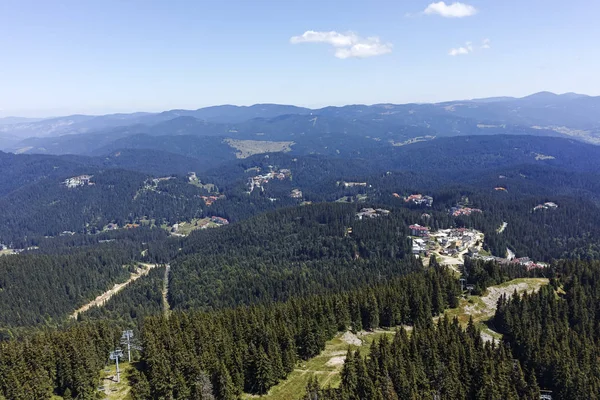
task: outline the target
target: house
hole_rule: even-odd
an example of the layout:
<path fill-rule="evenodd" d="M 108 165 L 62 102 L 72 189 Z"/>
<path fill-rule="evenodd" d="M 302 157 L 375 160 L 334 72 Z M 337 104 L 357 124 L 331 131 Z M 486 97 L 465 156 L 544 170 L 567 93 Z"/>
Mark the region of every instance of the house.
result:
<path fill-rule="evenodd" d="M 217 197 L 217 196 L 212 195 L 210 196 L 200 196 L 207 206 L 209 206 L 213 204 L 216 201 L 222 198 L 220 197 L 222 196 Z"/>
<path fill-rule="evenodd" d="M 460 215 L 468 216 L 474 213 L 482 213 L 481 209 L 456 206 L 458 207 L 452 207 L 450 211 L 451 216 L 462 216 Z"/>
<path fill-rule="evenodd" d="M 382 216 L 386 216 L 390 214 L 390 211 L 385 209 L 377 208 L 379 209 L 369 208 L 362 208 L 356 215 L 358 219 L 362 220 L 364 218 L 376 218 Z"/>
<path fill-rule="evenodd" d="M 420 194 L 414 194 L 404 198 L 405 203 L 412 203 L 418 205 L 424 205 L 427 207 L 431 207 L 433 203 L 433 197 Z"/>
<path fill-rule="evenodd" d="M 429 228 L 416 224 L 408 226 L 411 232 L 411 235 L 414 236 L 424 237 L 429 235 Z"/>
<path fill-rule="evenodd" d="M 479 250 L 477 248 L 473 247 L 469 247 L 468 250 L 468 254 L 472 257 L 477 257 L 479 254 Z"/>
<path fill-rule="evenodd" d="M 66 186 L 68 188 L 73 188 L 81 186 L 91 185 L 95 185 L 91 181 L 92 175 L 79 175 L 81 176 L 70 177 L 72 178 L 67 178 L 62 184 Z"/>
<path fill-rule="evenodd" d="M 424 240 L 419 238 L 416 238 L 412 240 L 412 253 L 416 255 L 418 254 L 425 253 L 427 250 L 427 244 Z"/>
<path fill-rule="evenodd" d="M 290 196 L 291 198 L 300 199 L 303 197 L 303 194 L 301 190 L 297 189 L 293 189 L 290 194 Z"/>
<path fill-rule="evenodd" d="M 533 208 L 534 212 L 535 211 L 542 209 L 554 209 L 558 208 L 558 205 L 556 203 L 552 202 L 547 202 L 538 205 Z"/>
<path fill-rule="evenodd" d="M 217 224 L 222 225 L 228 225 L 229 223 L 230 222 L 226 219 L 221 217 L 216 216 L 212 216 L 211 219 L 211 221 Z"/>
<path fill-rule="evenodd" d="M 347 188 L 349 187 L 353 187 L 360 186 L 365 187 L 367 186 L 367 182 L 343 182 L 343 186 Z"/>

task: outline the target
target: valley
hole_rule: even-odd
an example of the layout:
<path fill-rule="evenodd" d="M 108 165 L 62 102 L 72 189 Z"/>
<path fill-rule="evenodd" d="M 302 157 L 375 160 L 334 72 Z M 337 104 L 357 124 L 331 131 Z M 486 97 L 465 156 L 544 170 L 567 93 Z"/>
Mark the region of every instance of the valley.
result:
<path fill-rule="evenodd" d="M 532 356 L 544 348 L 558 347 L 560 338 L 575 335 L 589 343 L 587 322 L 563 317 L 593 310 L 600 231 L 600 149 L 592 145 L 553 136 L 504 135 L 489 131 L 518 129 L 509 123 L 485 123 L 486 135 L 442 136 L 433 118 L 425 130 L 416 123 L 404 129 L 390 116 L 402 114 L 403 106 L 391 106 L 383 118 L 361 117 L 362 113 L 385 113 L 378 108 L 359 108 L 352 110 L 321 110 L 322 115 L 310 116 L 302 108 L 294 115 L 271 114 L 259 120 L 200 121 L 182 115 L 130 130 L 121 127 L 104 136 L 74 134 L 71 141 L 54 140 L 51 153 L 75 151 L 76 155 L 0 153 L 0 207 L 0 240 L 3 256 L 0 260 L 0 393 L 7 398 L 91 398 L 97 395 L 100 380 L 115 374 L 107 354 L 122 346 L 121 332 L 131 330 L 137 342 L 132 365 L 119 384 L 106 379 L 102 395 L 114 399 L 191 398 L 207 392 L 216 399 L 259 398 L 303 400 L 306 393 L 328 400 L 361 390 L 383 390 L 406 397 L 418 390 L 428 392 L 458 388 L 474 399 L 479 394 L 466 380 L 504 381 L 508 399 L 513 388 L 536 394 L 541 390 L 572 394 L 573 382 L 563 382 L 554 366 Z M 483 364 L 501 367 L 473 369 L 457 355 L 469 348 Z M 515 365 L 536 379 L 521 385 L 509 373 Z M 555 310 L 531 327 L 518 314 L 536 321 L 535 307 Z M 3 366 L 11 364 L 23 371 L 9 386 Z M 536 327 L 544 324 L 564 336 L 543 339 Z M 48 362 L 27 366 L 23 354 L 33 352 Z M 466 370 L 449 384 L 438 381 L 440 367 L 446 376 Z M 389 375 L 377 375 L 376 359 L 391 368 Z M 594 376 L 586 362 L 568 367 Z M 460 103 L 440 112 L 457 115 L 464 111 Z M 352 384 L 346 371 L 355 371 L 362 384 Z M 574 303 L 568 296 L 584 292 Z"/>
<path fill-rule="evenodd" d="M 306 1 L 0 1 L 0 142 L 0 400 L 600 400 L 600 92 L 598 44 L 600 3 L 586 0 L 530 2 L 457 0 L 362 2 L 354 7 L 338 0 Z"/>

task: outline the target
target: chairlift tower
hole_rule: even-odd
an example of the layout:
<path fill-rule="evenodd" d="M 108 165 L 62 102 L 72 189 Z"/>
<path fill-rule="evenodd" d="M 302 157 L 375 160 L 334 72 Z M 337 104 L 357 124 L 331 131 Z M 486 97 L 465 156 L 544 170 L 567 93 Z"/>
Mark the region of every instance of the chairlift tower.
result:
<path fill-rule="evenodd" d="M 122 344 L 127 346 L 128 358 L 128 362 L 131 362 L 131 339 L 132 339 L 134 335 L 132 330 L 126 330 L 122 332 L 121 343 Z"/>
<path fill-rule="evenodd" d="M 120 381 L 119 359 L 119 358 L 123 357 L 123 352 L 120 348 L 116 348 L 114 351 L 110 352 L 109 358 L 112 360 L 115 360 L 116 364 L 116 369 L 117 383 L 121 382 Z"/>

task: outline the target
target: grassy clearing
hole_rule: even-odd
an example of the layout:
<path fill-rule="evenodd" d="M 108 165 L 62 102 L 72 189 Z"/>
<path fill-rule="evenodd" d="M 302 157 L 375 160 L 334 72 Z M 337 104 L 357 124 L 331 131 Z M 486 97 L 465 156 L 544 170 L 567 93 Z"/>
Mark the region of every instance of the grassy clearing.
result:
<path fill-rule="evenodd" d="M 485 324 L 495 313 L 498 299 L 505 294 L 509 296 L 513 294 L 515 290 L 519 293 L 537 291 L 540 287 L 549 283 L 549 280 L 545 278 L 519 278 L 497 285 L 489 287 L 484 296 L 470 296 L 465 299 L 460 299 L 459 308 L 450 309 L 446 310 L 445 314 L 450 319 L 457 318 L 459 322 L 463 327 L 467 325 L 471 317 L 475 324 L 482 332 L 482 336 L 487 339 L 500 339 L 501 335 L 493 331 Z"/>
<path fill-rule="evenodd" d="M 5 255 L 10 255 L 17 254 L 11 249 L 0 249 L 0 256 Z"/>
<path fill-rule="evenodd" d="M 182 236 L 188 236 L 193 230 L 212 228 L 218 227 L 221 225 L 212 222 L 210 218 L 204 218 L 200 219 L 193 219 L 189 222 L 179 222 L 176 232 L 173 232 L 173 226 L 169 226 L 165 224 L 161 225 L 161 227 L 169 232 Z"/>
<path fill-rule="evenodd" d="M 98 387 L 103 387 L 103 390 L 98 393 L 102 396 L 100 398 L 107 400 L 130 400 L 132 396 L 129 396 L 130 389 L 129 382 L 129 374 L 130 364 L 126 362 L 119 363 L 121 374 L 121 378 L 119 383 L 116 382 L 116 365 L 112 364 L 106 367 L 100 374 L 100 378 Z M 63 400 L 63 397 L 54 394 L 49 400 Z"/>
<path fill-rule="evenodd" d="M 310 377 L 316 375 L 321 385 L 325 387 L 329 386 L 334 387 L 338 387 L 341 381 L 340 374 L 348 347 L 354 349 L 360 348 L 362 354 L 368 354 L 370 348 L 370 344 L 384 335 L 394 335 L 396 331 L 386 330 L 377 330 L 373 332 L 363 332 L 358 334 L 358 338 L 363 342 L 360 346 L 348 344 L 344 339 L 344 334 L 339 334 L 334 338 L 326 343 L 325 350 L 315 357 L 309 360 L 300 362 L 286 380 L 283 381 L 271 389 L 267 395 L 260 397 L 262 399 L 275 400 L 295 400 L 299 399 L 304 395 L 306 385 Z M 250 399 L 259 397 L 247 394 L 243 394 L 243 399 Z"/>
<path fill-rule="evenodd" d="M 540 287 L 549 283 L 549 279 L 545 278 L 520 278 L 509 281 L 500 284 L 492 287 L 503 288 L 511 287 L 517 284 L 523 284 L 527 285 L 527 292 L 533 290 L 537 291 Z"/>
<path fill-rule="evenodd" d="M 193 179 L 189 179 L 189 184 L 190 184 L 199 188 L 201 188 L 207 190 L 208 192 L 212 192 L 215 188 L 215 185 L 211 183 L 204 184 L 197 178 L 191 178 Z"/>
<path fill-rule="evenodd" d="M 237 158 L 246 158 L 252 155 L 257 154 L 275 152 L 287 152 L 291 151 L 291 147 L 296 143 L 292 141 L 269 141 L 247 140 L 225 139 L 224 141 L 233 148 L 237 150 L 236 155 Z"/>
<path fill-rule="evenodd" d="M 119 363 L 119 368 L 121 372 L 121 378 L 119 383 L 116 382 L 116 365 L 112 364 L 106 367 L 101 373 L 100 385 L 104 387 L 104 398 L 111 400 L 126 400 L 131 398 L 129 395 L 130 390 L 129 381 L 129 374 L 130 364 L 126 362 Z"/>

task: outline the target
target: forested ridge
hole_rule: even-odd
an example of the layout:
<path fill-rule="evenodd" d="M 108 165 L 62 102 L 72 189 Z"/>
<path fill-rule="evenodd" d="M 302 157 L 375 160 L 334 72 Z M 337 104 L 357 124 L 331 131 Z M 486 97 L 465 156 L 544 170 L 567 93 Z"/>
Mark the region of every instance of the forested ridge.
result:
<path fill-rule="evenodd" d="M 120 252 L 112 252 L 108 249 L 94 251 L 63 255 L 29 255 L 0 257 L 0 301 L 2 308 L 0 315 L 0 327 L 5 328 L 16 326 L 28 326 L 41 324 L 56 325 L 62 322 L 65 315 L 103 292 L 115 283 L 126 280 L 130 272 L 127 266 L 133 259 Z"/>
<path fill-rule="evenodd" d="M 403 398 L 430 399 L 435 397 L 453 399 L 539 399 L 540 390 L 551 391 L 553 399 L 597 399 L 600 395 L 600 371 L 597 365 L 600 348 L 598 341 L 599 321 L 597 311 L 600 294 L 598 287 L 600 272 L 598 262 L 564 262 L 554 265 L 552 273 L 557 274 L 551 285 L 541 288 L 538 293 L 500 298 L 495 316 L 490 324 L 503 335 L 502 341 L 495 343 L 483 342 L 477 329 L 471 324 L 464 330 L 455 322 L 442 318 L 434 325 L 418 327 L 408 335 L 402 329 L 391 342 L 385 338 L 373 344 L 369 357 L 349 352 L 342 371 L 342 384 L 338 389 L 320 388 L 316 381 L 310 381 L 305 399 L 399 399 Z"/>
<path fill-rule="evenodd" d="M 534 377 L 526 376 L 518 362 L 514 362 L 506 345 L 483 342 L 479 331 L 470 324 L 465 331 L 457 322 L 442 318 L 433 326 L 421 329 L 417 328 L 409 334 L 403 329 L 391 340 L 384 338 L 371 346 L 370 357 L 365 357 L 358 352 L 349 351 L 342 371 L 342 382 L 339 389 L 321 389 L 317 382 L 310 381 L 305 399 L 372 399 L 377 400 L 416 399 L 524 399 L 535 400 L 539 399 L 540 391 Z"/>
<path fill-rule="evenodd" d="M 216 232 L 201 231 L 191 235 L 182 247 L 183 256 L 176 258 L 172 263 L 169 299 L 174 308 L 205 307 L 219 307 L 251 303 L 259 301 L 284 300 L 291 296 L 322 293 L 328 291 L 348 290 L 364 283 L 372 283 L 418 269 L 419 265 L 409 253 L 410 245 L 407 235 L 407 221 L 418 218 L 418 213 L 400 209 L 376 220 L 357 221 L 355 215 L 357 209 L 356 205 L 333 204 L 321 204 L 297 208 L 291 208 L 264 214 L 238 224 L 220 229 Z"/>
<path fill-rule="evenodd" d="M 442 318 L 434 323 L 431 317 L 456 304 L 459 292 L 458 283 L 448 271 L 435 265 L 428 270 L 349 292 L 291 299 L 286 302 L 235 308 L 205 313 L 196 311 L 174 312 L 168 318 L 158 315 L 147 318 L 141 332 L 144 349 L 140 363 L 131 380 L 134 399 L 162 398 L 193 399 L 208 393 L 215 399 L 236 399 L 243 391 L 262 394 L 287 375 L 298 361 L 319 354 L 327 340 L 340 330 L 414 325 L 409 335 L 402 327 L 392 340 L 385 338 L 371 346 L 369 357 L 349 351 L 341 374 L 342 384 L 338 389 L 321 388 L 312 380 L 307 388 L 307 399 L 368 399 L 432 398 L 437 395 L 447 399 L 512 398 L 538 398 L 541 390 L 552 390 L 554 399 L 597 399 L 600 378 L 595 361 L 600 350 L 597 341 L 598 319 L 596 315 L 598 270 L 597 262 L 559 262 L 547 272 L 554 276 L 552 283 L 535 294 L 500 299 L 495 317 L 490 323 L 505 336 L 499 343 L 484 342 L 476 328 L 471 324 L 464 330 L 456 322 Z M 7 398 L 29 399 L 48 398 L 51 392 L 84 398 L 94 391 L 98 370 L 118 335 L 103 322 L 78 324 L 65 330 L 41 333 L 23 341 L 11 341 L 0 344 L 0 387 Z M 72 356 L 82 350 L 86 346 L 86 362 Z M 71 366 L 53 362 L 61 353 Z M 36 355 L 34 364 L 21 356 L 25 353 Z"/>
<path fill-rule="evenodd" d="M 521 297 L 501 298 L 492 324 L 499 332 L 504 334 L 504 342 L 510 347 L 515 358 L 519 359 L 526 369 L 535 375 L 541 387 L 552 389 L 557 399 L 596 399 L 600 397 L 600 369 L 597 364 L 600 354 L 600 323 L 599 319 L 600 289 L 600 263 L 596 261 L 588 263 L 562 261 L 557 267 L 559 278 L 553 281 L 551 286 L 545 287 L 537 293 Z"/>
<path fill-rule="evenodd" d="M 386 283 L 340 294 L 291 299 L 287 302 L 236 308 L 208 313 L 194 312 L 174 312 L 167 318 L 162 315 L 146 318 L 142 330 L 143 355 L 140 366 L 141 373 L 134 374 L 134 397 L 139 399 L 156 398 L 199 399 L 206 385 L 211 385 L 217 398 L 234 399 L 244 390 L 254 393 L 263 393 L 289 373 L 298 359 L 306 359 L 319 353 L 327 340 L 337 332 L 352 327 L 357 330 L 402 324 L 429 324 L 432 316 L 455 303 L 459 290 L 457 282 L 449 271 L 438 269 L 394 279 Z M 49 398 L 52 392 L 77 398 L 90 398 L 97 385 L 97 373 L 118 337 L 106 322 L 77 324 L 63 331 L 52 331 L 36 334 L 30 339 L 0 343 L 0 391 L 6 398 L 27 399 Z M 34 357 L 22 357 L 32 353 Z"/>

